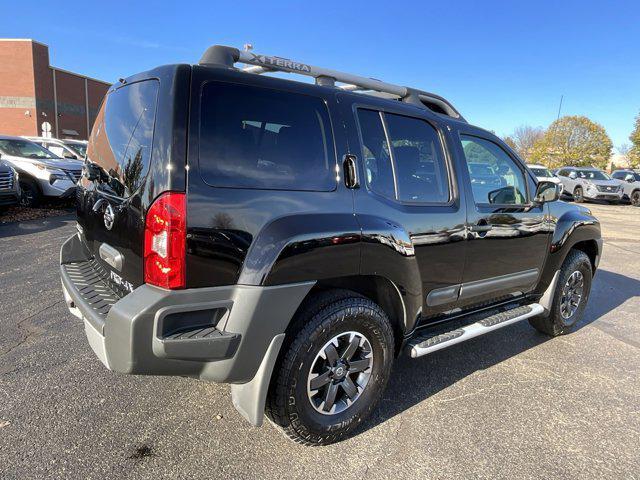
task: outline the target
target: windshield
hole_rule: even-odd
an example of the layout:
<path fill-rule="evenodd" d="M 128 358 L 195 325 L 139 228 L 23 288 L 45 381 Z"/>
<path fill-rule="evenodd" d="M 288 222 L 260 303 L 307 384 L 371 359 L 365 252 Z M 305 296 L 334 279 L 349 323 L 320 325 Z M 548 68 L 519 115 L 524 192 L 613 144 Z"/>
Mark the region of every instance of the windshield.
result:
<path fill-rule="evenodd" d="M 84 158 L 86 155 L 87 150 L 87 146 L 86 144 L 78 143 L 65 143 L 65 145 L 78 154 L 79 158 Z"/>
<path fill-rule="evenodd" d="M 531 171 L 533 172 L 536 177 L 553 177 L 553 175 L 548 169 L 544 168 L 536 167 L 532 168 L 530 167 Z"/>
<path fill-rule="evenodd" d="M 610 180 L 611 178 L 606 173 L 596 170 L 577 170 L 576 172 L 578 177 L 583 179 L 592 180 Z"/>
<path fill-rule="evenodd" d="M 11 139 L 0 139 L 0 151 L 6 155 L 37 159 L 56 159 L 57 157 L 43 147 L 37 144 L 27 140 Z"/>

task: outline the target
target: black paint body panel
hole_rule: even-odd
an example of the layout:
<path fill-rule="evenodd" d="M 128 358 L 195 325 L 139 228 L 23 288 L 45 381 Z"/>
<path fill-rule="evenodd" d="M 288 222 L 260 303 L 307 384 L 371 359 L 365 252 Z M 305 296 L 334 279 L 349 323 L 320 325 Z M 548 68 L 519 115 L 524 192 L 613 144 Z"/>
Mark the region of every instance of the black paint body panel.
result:
<path fill-rule="evenodd" d="M 460 132 L 484 137 L 502 146 L 525 171 L 530 196 L 537 184 L 517 155 L 492 134 L 459 121 L 412 105 L 273 77 L 251 75 L 223 67 L 168 65 L 126 80 L 157 78 L 160 82 L 152 165 L 141 189 L 128 199 L 109 198 L 110 202 L 123 207 L 117 228 L 107 233 L 101 216 L 91 212 L 100 194 L 84 179 L 78 197 L 78 217 L 90 249 L 104 241 L 123 253 L 125 260 L 122 275 L 135 286 L 142 284 L 142 244 L 145 214 L 152 201 L 165 190 L 187 191 L 187 288 L 235 285 L 276 285 L 360 276 L 380 277 L 391 283 L 402 300 L 404 317 L 403 334 L 408 335 L 418 326 L 448 318 L 454 312 L 504 300 L 504 296 L 518 290 L 523 296 L 542 294 L 569 251 L 578 242 L 600 239 L 599 222 L 584 208 L 557 201 L 545 205 L 532 204 L 514 208 L 475 206 L 472 196 L 469 177 L 459 140 Z M 230 82 L 310 95 L 323 99 L 328 109 L 334 142 L 331 158 L 337 172 L 333 191 L 295 191 L 215 187 L 204 182 L 198 165 L 208 159 L 199 157 L 199 132 L 202 85 L 209 81 Z M 443 142 L 450 179 L 451 201 L 440 205 L 406 204 L 384 198 L 366 188 L 356 113 L 359 106 L 414 117 L 430 122 Z M 359 188 L 347 189 L 341 162 L 346 154 L 356 155 Z M 475 235 L 468 228 L 482 220 L 494 227 L 485 235 Z"/>
<path fill-rule="evenodd" d="M 190 65 L 167 65 L 127 78 L 124 82 L 113 85 L 108 92 L 142 80 L 156 79 L 159 84 L 151 159 L 148 171 L 140 183 L 139 188 L 126 198 L 107 193 L 103 190 L 96 188 L 96 183 L 82 176 L 78 185 L 76 206 L 78 223 L 82 227 L 84 241 L 103 267 L 129 282 L 133 288 L 143 284 L 143 251 L 144 223 L 146 212 L 157 196 L 166 191 L 185 191 L 185 171 L 189 85 L 191 70 Z M 98 250 L 103 242 L 120 251 L 124 259 L 121 271 L 116 271 L 99 257 Z M 111 230 L 106 229 L 103 219 L 106 201 L 114 208 L 115 214 L 114 224 Z M 122 285 L 111 282 L 113 288 L 124 294 L 129 293 Z M 95 210 L 96 203 L 105 199 Z"/>

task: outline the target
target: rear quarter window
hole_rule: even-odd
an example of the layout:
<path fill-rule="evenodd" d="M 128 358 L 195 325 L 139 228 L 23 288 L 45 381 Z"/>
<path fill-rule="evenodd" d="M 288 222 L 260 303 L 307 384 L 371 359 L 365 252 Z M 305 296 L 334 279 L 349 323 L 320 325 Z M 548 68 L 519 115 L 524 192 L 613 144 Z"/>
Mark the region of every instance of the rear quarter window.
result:
<path fill-rule="evenodd" d="M 335 152 L 327 106 L 321 98 L 265 88 L 216 82 L 208 82 L 202 87 L 199 142 L 199 166 L 202 177 L 207 184 L 217 187 L 319 191 L 330 191 L 336 188 Z"/>

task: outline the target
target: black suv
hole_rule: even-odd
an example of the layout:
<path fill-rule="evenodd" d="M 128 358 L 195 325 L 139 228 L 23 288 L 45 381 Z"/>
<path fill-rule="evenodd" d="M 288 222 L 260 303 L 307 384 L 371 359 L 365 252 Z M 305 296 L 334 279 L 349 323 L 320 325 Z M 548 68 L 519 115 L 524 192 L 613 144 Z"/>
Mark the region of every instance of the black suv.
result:
<path fill-rule="evenodd" d="M 178 375 L 231 384 L 233 404 L 250 423 L 260 425 L 265 414 L 294 440 L 307 444 L 326 444 L 342 439 L 370 414 L 386 387 L 394 357 L 404 353 L 418 357 L 525 319 L 539 331 L 555 336 L 571 331 L 584 312 L 602 246 L 599 223 L 586 208 L 559 202 L 556 184 L 538 181 L 516 154 L 495 135 L 467 123 L 446 99 L 430 93 L 287 60 L 219 46 L 209 48 L 198 65 L 168 65 L 122 80 L 110 89 L 93 128 L 77 198 L 78 231 L 61 248 L 60 268 L 64 293 L 70 311 L 83 320 L 89 344 L 108 369 L 126 374 Z M 259 74 L 272 71 L 283 71 L 315 77 L 315 85 Z"/>

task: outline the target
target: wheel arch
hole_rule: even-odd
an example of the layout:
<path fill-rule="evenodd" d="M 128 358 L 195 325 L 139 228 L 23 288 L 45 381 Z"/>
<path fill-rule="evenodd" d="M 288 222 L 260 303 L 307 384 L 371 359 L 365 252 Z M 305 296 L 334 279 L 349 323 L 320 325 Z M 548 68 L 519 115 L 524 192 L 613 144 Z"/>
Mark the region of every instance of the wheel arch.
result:
<path fill-rule="evenodd" d="M 579 241 L 572 245 L 571 249 L 581 251 L 585 253 L 589 258 L 592 268 L 593 273 L 595 273 L 598 263 L 598 259 L 600 252 L 598 245 L 595 239 L 585 240 Z"/>
<path fill-rule="evenodd" d="M 369 299 L 381 307 L 389 319 L 393 329 L 396 351 L 398 352 L 407 331 L 407 322 L 409 311 L 400 289 L 395 283 L 386 277 L 373 275 L 352 275 L 319 280 L 307 294 L 298 310 L 302 310 L 305 304 L 318 294 L 331 290 L 341 290 L 352 291 Z M 294 327 L 292 321 L 290 326 Z"/>
<path fill-rule="evenodd" d="M 35 178 L 32 174 L 28 173 L 23 170 L 18 170 L 19 178 L 18 182 L 27 182 L 33 184 L 39 193 L 42 193 L 42 189 L 39 182 L 37 178 Z"/>
<path fill-rule="evenodd" d="M 536 294 L 543 294 L 551 283 L 555 274 L 561 267 L 569 252 L 573 249 L 582 251 L 589 257 L 594 274 L 598 265 L 602 248 L 602 242 L 600 224 L 587 208 L 574 206 L 561 202 L 556 205 L 552 205 L 551 215 L 554 220 L 553 232 L 548 255 L 540 280 L 535 290 Z"/>

